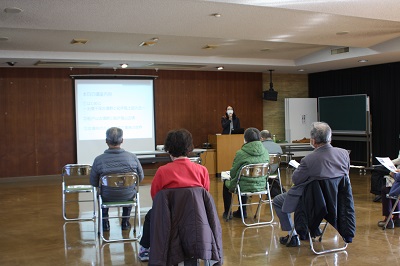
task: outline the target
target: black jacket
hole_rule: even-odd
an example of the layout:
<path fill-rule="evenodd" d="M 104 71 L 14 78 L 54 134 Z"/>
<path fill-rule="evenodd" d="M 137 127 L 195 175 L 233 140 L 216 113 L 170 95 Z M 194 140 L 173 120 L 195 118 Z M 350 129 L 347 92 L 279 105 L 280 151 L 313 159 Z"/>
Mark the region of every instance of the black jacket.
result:
<path fill-rule="evenodd" d="M 345 176 L 332 179 L 316 180 L 307 185 L 299 202 L 295 215 L 295 226 L 296 230 L 300 235 L 308 232 L 307 228 L 308 228 L 312 237 L 318 235 L 320 222 L 324 219 L 335 228 L 347 243 L 351 243 L 352 239 L 355 235 L 356 223 L 355 216 L 354 203 L 352 194 L 352 190 L 349 177 Z"/>
<path fill-rule="evenodd" d="M 231 121 L 227 118 L 224 115 L 221 119 L 221 124 L 223 129 L 222 134 L 229 134 L 230 132 L 230 125 Z M 236 129 L 240 128 L 240 121 L 238 117 L 234 117 L 232 120 L 233 125 L 233 129 Z"/>
<path fill-rule="evenodd" d="M 149 260 L 149 266 L 154 265 L 175 265 L 189 258 L 193 258 L 219 261 L 222 266 L 223 260 L 222 231 L 214 201 L 210 194 L 203 187 L 186 188 L 165 189 L 158 192 L 154 198 L 151 216 L 151 250 Z"/>

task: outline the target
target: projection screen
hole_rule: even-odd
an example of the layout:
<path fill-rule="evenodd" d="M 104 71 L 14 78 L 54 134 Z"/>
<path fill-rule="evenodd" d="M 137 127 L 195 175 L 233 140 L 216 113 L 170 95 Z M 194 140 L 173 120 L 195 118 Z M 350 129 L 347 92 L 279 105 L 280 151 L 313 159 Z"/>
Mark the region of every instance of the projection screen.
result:
<path fill-rule="evenodd" d="M 106 130 L 111 127 L 118 127 L 123 129 L 124 134 L 123 139 L 122 148 L 128 151 L 155 151 L 155 145 L 154 90 L 154 78 L 101 78 L 73 77 L 75 89 L 76 147 L 77 151 L 77 164 L 92 164 L 94 159 L 97 155 L 101 154 L 108 148 L 105 142 L 106 136 Z"/>

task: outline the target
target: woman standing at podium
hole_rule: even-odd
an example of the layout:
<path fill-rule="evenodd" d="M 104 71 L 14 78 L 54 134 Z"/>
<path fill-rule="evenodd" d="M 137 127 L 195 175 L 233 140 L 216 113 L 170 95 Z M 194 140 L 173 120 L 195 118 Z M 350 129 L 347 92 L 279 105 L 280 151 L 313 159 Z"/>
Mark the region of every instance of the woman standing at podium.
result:
<path fill-rule="evenodd" d="M 231 131 L 240 128 L 240 121 L 239 119 L 234 112 L 234 110 L 232 106 L 228 106 L 226 109 L 226 112 L 224 116 L 222 116 L 221 120 L 221 124 L 223 129 L 222 134 L 231 134 Z"/>

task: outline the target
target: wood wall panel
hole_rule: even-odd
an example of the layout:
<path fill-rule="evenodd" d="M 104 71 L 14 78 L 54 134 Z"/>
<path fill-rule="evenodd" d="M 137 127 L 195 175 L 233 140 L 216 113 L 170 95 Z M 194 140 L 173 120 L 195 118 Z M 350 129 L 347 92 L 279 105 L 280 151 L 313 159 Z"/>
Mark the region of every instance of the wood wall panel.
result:
<path fill-rule="evenodd" d="M 186 128 L 192 132 L 195 146 L 200 147 L 203 142 L 207 142 L 207 135 L 221 132 L 220 118 L 224 113 L 227 105 L 233 105 L 243 127 L 263 127 L 262 73 L 211 72 L 195 71 L 166 71 L 119 69 L 115 71 L 107 69 L 44 69 L 0 68 L 0 109 L 1 113 L 0 126 L 3 130 L 3 143 L 0 147 L 0 164 L 1 168 L 0 177 L 29 176 L 59 174 L 63 165 L 76 162 L 75 133 L 75 118 L 73 82 L 69 75 L 90 74 L 117 74 L 140 75 L 156 75 L 155 86 L 156 132 L 156 144 L 162 144 L 168 131 L 175 128 Z"/>

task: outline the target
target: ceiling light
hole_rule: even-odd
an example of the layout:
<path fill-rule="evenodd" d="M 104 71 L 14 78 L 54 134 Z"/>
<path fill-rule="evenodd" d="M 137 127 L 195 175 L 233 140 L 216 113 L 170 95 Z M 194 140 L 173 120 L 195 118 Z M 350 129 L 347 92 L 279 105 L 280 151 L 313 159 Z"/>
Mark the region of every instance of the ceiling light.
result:
<path fill-rule="evenodd" d="M 361 63 L 365 63 L 369 61 L 365 59 L 364 59 L 362 59 L 357 62 Z"/>
<path fill-rule="evenodd" d="M 225 68 L 223 66 L 219 66 L 218 68 L 217 66 L 217 70 L 223 70 Z"/>
<path fill-rule="evenodd" d="M 214 13 L 210 15 L 213 16 L 217 18 L 220 18 L 222 15 L 219 13 Z"/>
<path fill-rule="evenodd" d="M 124 63 L 119 65 L 122 67 L 120 68 L 127 68 L 128 66 L 128 64 Z"/>
<path fill-rule="evenodd" d="M 73 40 L 69 43 L 76 45 L 74 44 L 81 44 L 83 45 L 87 43 L 88 41 L 88 39 L 71 39 Z"/>
<path fill-rule="evenodd" d="M 9 8 L 5 8 L 4 11 L 6 13 L 14 14 L 21 13 L 23 10 L 19 8 L 13 7 Z"/>
<path fill-rule="evenodd" d="M 204 46 L 203 45 L 202 49 L 206 49 L 206 50 L 210 49 L 214 49 L 218 47 L 217 45 L 212 45 L 208 44 Z"/>
<path fill-rule="evenodd" d="M 157 44 L 157 43 L 159 39 L 160 38 L 155 37 L 153 38 L 148 41 L 144 41 L 139 44 L 139 46 L 152 46 L 156 44 Z"/>
<path fill-rule="evenodd" d="M 298 69 L 299 72 L 304 72 L 306 70 L 302 69 Z"/>

